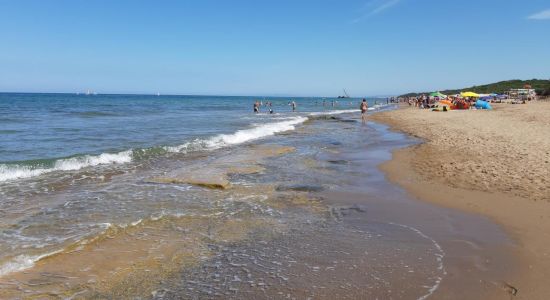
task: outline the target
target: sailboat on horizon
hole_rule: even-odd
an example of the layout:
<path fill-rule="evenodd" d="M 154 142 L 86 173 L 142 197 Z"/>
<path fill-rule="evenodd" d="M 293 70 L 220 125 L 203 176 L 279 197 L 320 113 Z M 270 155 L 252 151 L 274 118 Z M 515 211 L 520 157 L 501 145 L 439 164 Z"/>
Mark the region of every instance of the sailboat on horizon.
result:
<path fill-rule="evenodd" d="M 350 97 L 347 93 L 345 89 L 343 89 L 344 95 L 341 95 L 336 98 L 340 98 L 338 99 L 346 98 L 350 98 Z"/>

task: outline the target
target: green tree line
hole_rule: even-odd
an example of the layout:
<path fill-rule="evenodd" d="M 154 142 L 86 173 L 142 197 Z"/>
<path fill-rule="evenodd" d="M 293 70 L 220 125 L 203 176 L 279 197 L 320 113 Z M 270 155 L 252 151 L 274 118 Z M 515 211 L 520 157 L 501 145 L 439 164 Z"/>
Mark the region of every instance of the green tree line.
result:
<path fill-rule="evenodd" d="M 511 80 L 494 83 L 483 85 L 468 87 L 469 88 L 444 90 L 440 91 L 441 93 L 449 95 L 456 94 L 467 91 L 484 94 L 488 94 L 493 93 L 502 94 L 512 89 L 520 89 L 525 87 L 525 85 L 530 85 L 532 89 L 535 89 L 538 95 L 550 96 L 550 80 L 538 79 L 533 79 L 531 80 Z M 412 97 L 417 96 L 423 94 L 428 94 L 431 92 L 423 92 L 421 93 L 410 93 L 402 95 L 402 97 Z"/>

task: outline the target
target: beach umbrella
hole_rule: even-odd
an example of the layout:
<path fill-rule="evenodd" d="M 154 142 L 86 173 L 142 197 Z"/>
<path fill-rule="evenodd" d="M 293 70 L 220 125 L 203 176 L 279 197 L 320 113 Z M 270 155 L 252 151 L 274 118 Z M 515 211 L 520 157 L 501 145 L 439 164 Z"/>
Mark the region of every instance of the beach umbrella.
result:
<path fill-rule="evenodd" d="M 462 95 L 460 96 L 464 97 L 468 97 L 479 98 L 480 95 L 476 93 L 472 92 L 464 92 L 460 94 Z"/>
<path fill-rule="evenodd" d="M 434 97 L 445 98 L 448 96 L 446 95 L 445 95 L 439 92 L 434 92 L 429 95 L 429 96 Z"/>

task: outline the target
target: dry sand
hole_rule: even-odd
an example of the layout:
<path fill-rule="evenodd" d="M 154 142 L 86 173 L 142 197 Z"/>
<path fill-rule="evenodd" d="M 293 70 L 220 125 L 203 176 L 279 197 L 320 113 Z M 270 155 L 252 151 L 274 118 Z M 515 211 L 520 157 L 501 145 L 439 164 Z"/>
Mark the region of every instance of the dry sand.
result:
<path fill-rule="evenodd" d="M 463 111 L 435 112 L 406 107 L 372 116 L 373 120 L 388 124 L 394 129 L 422 138 L 424 143 L 394 152 L 394 159 L 382 166 L 389 179 L 401 185 L 418 198 L 437 204 L 485 215 L 504 227 L 517 242 L 516 252 L 522 264 L 515 281 L 510 283 L 519 290 L 514 299 L 550 299 L 550 223 L 550 102 L 534 102 L 525 105 L 497 104 L 493 111 Z"/>

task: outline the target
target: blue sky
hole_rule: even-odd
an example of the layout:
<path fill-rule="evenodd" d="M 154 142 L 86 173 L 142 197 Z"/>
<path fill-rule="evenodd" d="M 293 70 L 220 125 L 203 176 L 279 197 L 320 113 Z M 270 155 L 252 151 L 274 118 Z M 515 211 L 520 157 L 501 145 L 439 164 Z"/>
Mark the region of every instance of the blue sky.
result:
<path fill-rule="evenodd" d="M 61 0 L 0 0 L 0 91 L 55 92 L 75 92 L 89 89 L 102 93 L 144 93 L 181 94 L 330 96 L 339 94 L 344 86 L 352 96 L 392 95 L 405 92 L 455 88 L 510 79 L 550 78 L 550 2 L 546 0 L 513 1 L 509 0 L 467 0 L 461 1 L 417 0 L 369 0 L 365 1 L 309 0 L 248 1 L 240 0 L 153 1 Z"/>

